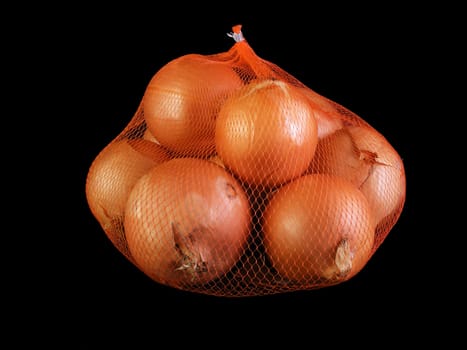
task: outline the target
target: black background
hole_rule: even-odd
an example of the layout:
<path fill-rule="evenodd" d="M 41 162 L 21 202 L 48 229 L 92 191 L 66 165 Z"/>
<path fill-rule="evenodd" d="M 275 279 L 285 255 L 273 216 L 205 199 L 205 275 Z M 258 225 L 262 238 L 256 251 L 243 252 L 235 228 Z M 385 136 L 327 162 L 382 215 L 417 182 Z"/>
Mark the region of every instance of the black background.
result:
<path fill-rule="evenodd" d="M 337 5 L 321 8 L 311 3 L 306 6 L 288 3 L 253 12 L 246 4 L 226 3 L 224 8 L 178 5 L 167 8 L 116 6 L 103 10 L 75 7 L 57 13 L 43 32 L 30 33 L 32 39 L 43 44 L 38 56 L 47 55 L 41 63 L 35 61 L 40 75 L 35 81 L 48 81 L 53 90 L 46 92 L 49 98 L 40 102 L 54 118 L 46 118 L 56 144 L 47 149 L 50 155 L 39 168 L 50 166 L 54 169 L 47 172 L 43 195 L 50 198 L 52 191 L 54 203 L 40 219 L 46 232 L 39 241 L 48 243 L 40 252 L 47 264 L 45 277 L 41 278 L 40 317 L 51 312 L 70 344 L 90 349 L 99 339 L 103 344 L 144 341 L 161 348 L 161 343 L 196 345 L 237 345 L 276 343 L 292 348 L 295 342 L 302 342 L 308 347 L 317 342 L 343 341 L 353 345 L 370 344 L 369 338 L 376 334 L 382 342 L 398 342 L 405 337 L 413 339 L 437 335 L 436 327 L 444 318 L 432 315 L 449 310 L 448 300 L 436 293 L 438 285 L 447 283 L 439 272 L 431 248 L 434 244 L 426 220 L 431 214 L 423 182 L 424 142 L 420 137 L 425 124 L 423 106 L 430 97 L 419 93 L 428 82 L 421 62 L 431 50 L 437 27 L 415 10 L 399 7 L 342 8 Z M 380 248 L 361 272 L 351 280 L 340 285 L 313 291 L 303 291 L 262 297 L 224 298 L 189 293 L 162 286 L 152 281 L 129 262 L 113 247 L 90 212 L 85 197 L 85 181 L 88 169 L 95 156 L 124 128 L 136 111 L 147 84 L 156 71 L 170 60 L 187 53 L 211 54 L 226 51 L 234 44 L 227 34 L 235 24 L 242 24 L 245 37 L 258 56 L 275 63 L 317 92 L 341 104 L 365 119 L 383 134 L 400 154 L 406 167 L 407 183 L 407 200 L 401 217 Z"/>

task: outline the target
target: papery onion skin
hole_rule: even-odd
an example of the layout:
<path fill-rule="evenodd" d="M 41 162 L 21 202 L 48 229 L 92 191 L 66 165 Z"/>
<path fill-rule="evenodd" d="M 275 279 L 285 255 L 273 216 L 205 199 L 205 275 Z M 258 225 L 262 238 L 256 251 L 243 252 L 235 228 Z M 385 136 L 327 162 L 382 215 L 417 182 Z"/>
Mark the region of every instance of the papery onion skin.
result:
<path fill-rule="evenodd" d="M 318 127 L 317 134 L 319 140 L 333 133 L 342 128 L 343 128 L 344 124 L 338 112 L 335 107 L 334 103 L 326 98 L 318 94 L 309 88 L 305 87 L 300 89 L 309 102 L 314 112 L 315 119 L 317 120 Z"/>

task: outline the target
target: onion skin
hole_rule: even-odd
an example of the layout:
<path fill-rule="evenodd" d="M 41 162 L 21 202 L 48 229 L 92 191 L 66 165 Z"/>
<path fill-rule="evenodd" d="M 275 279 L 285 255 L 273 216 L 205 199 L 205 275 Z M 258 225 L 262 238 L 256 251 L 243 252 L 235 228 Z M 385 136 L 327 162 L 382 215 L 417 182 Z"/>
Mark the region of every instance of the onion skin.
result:
<path fill-rule="evenodd" d="M 321 174 L 313 174 L 303 176 L 283 186 L 274 193 L 264 212 L 263 221 L 264 241 L 267 253 L 273 266 L 279 274 L 287 279 L 307 285 L 314 285 L 322 280 L 337 282 L 349 279 L 362 269 L 371 256 L 375 234 L 375 223 L 367 199 L 356 187 L 346 180 L 336 176 Z"/>
<path fill-rule="evenodd" d="M 317 123 L 314 117 L 313 112 L 303 95 L 293 86 L 282 81 L 270 80 L 260 80 L 251 82 L 228 99 L 223 105 L 219 114 L 216 126 L 216 148 L 217 152 L 226 166 L 241 179 L 252 185 L 271 187 L 279 185 L 298 177 L 307 169 L 313 157 L 317 143 Z"/>
<path fill-rule="evenodd" d="M 239 259 L 244 249 L 250 233 L 250 221 L 249 202 L 239 183 L 223 168 L 211 161 L 192 158 L 176 158 L 155 168 L 140 179 L 132 191 L 126 207 L 124 225 L 130 251 L 138 267 L 153 280 L 171 286 L 183 289 L 206 283 L 227 273 Z"/>
<path fill-rule="evenodd" d="M 162 148 L 156 144 L 146 140 L 139 139 L 129 140 L 125 139 L 110 143 L 96 157 L 90 167 L 86 181 L 86 196 L 91 212 L 100 224 L 110 240 L 122 253 L 128 257 L 128 251 L 123 233 L 123 219 L 126 202 L 131 191 L 137 180 L 153 167 L 170 159 L 169 154 Z"/>
<path fill-rule="evenodd" d="M 146 128 L 143 134 L 142 138 L 149 141 L 156 143 L 156 144 L 160 145 L 159 141 L 152 135 L 150 131 Z"/>
<path fill-rule="evenodd" d="M 226 98 L 235 90 L 241 87 L 243 83 L 241 79 L 228 64 L 212 60 L 205 56 L 197 54 L 188 54 L 171 61 L 161 68 L 151 79 L 145 91 L 143 98 L 143 105 L 145 118 L 149 131 L 160 144 L 181 156 L 191 156 L 202 157 L 214 153 L 215 147 L 214 135 L 216 119 L 221 105 Z"/>
<path fill-rule="evenodd" d="M 318 139 L 321 139 L 327 136 L 332 134 L 338 130 L 343 128 L 344 124 L 338 112 L 335 108 L 333 102 L 327 99 L 308 88 L 301 88 L 301 91 L 309 101 L 310 105 L 313 109 L 314 115 L 317 121 L 318 127 L 317 133 L 318 135 Z"/>

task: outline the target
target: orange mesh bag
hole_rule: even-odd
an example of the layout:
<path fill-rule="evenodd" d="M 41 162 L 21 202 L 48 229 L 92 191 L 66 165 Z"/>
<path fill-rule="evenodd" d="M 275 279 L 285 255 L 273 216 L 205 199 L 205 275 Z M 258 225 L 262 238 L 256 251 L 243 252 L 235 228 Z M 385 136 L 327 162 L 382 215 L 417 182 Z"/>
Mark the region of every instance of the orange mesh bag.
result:
<path fill-rule="evenodd" d="M 257 56 L 242 35 L 241 26 L 237 24 L 229 35 L 236 41 L 228 51 L 210 55 L 188 54 L 172 60 L 155 73 L 148 85 L 136 112 L 122 132 L 97 155 L 89 170 L 86 183 L 86 194 L 90 209 L 115 247 L 150 278 L 161 284 L 186 291 L 228 297 L 256 296 L 327 287 L 347 281 L 361 271 L 399 219 L 405 202 L 406 188 L 404 167 L 401 158 L 385 137 L 360 117 L 338 104 L 316 93 L 275 64 Z"/>

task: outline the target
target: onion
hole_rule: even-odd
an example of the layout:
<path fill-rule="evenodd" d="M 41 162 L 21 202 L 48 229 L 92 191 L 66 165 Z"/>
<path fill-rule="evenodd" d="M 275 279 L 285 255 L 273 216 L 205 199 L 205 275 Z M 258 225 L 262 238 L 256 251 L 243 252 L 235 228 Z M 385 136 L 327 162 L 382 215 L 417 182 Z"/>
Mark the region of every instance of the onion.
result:
<path fill-rule="evenodd" d="M 319 141 L 314 158 L 308 170 L 313 173 L 320 173 L 337 175 L 349 181 L 359 188 L 366 196 L 373 211 L 376 222 L 380 222 L 387 216 L 401 210 L 405 197 L 406 188 L 404 166 L 399 155 L 387 140 L 376 130 L 368 126 L 348 126 L 326 137 Z"/>
<path fill-rule="evenodd" d="M 264 211 L 263 222 L 264 240 L 266 251 L 275 270 L 282 276 L 292 281 L 299 282 L 301 287 L 316 286 L 321 282 L 339 282 L 350 278 L 360 271 L 370 258 L 374 244 L 375 224 L 367 199 L 353 184 L 340 177 L 323 174 L 309 174 L 295 180 L 278 189 L 272 196 Z"/>
<path fill-rule="evenodd" d="M 308 167 L 313 157 L 317 142 L 317 124 L 312 110 L 303 96 L 295 87 L 282 81 L 270 80 L 253 81 L 238 91 L 223 104 L 218 117 L 216 127 L 216 149 L 224 164 L 242 180 L 257 186 L 274 186 L 284 183 L 301 175 Z"/>
<path fill-rule="evenodd" d="M 130 252 L 139 268 L 155 281 L 178 288 L 189 288 L 193 285 L 200 285 L 226 274 L 238 261 L 244 249 L 250 233 L 250 221 L 249 202 L 241 186 L 226 170 L 211 161 L 194 158 L 176 158 L 154 168 L 139 180 L 132 191 L 128 200 L 125 213 L 124 226 Z"/>
<path fill-rule="evenodd" d="M 86 183 L 86 197 L 91 211 L 111 241 L 125 256 L 129 257 L 126 241 L 123 235 L 123 219 L 126 202 L 131 190 L 138 179 L 153 167 L 169 159 L 167 152 L 156 144 L 142 139 L 128 140 L 124 139 L 110 143 L 95 158 L 88 172 Z"/>
<path fill-rule="evenodd" d="M 360 154 L 364 168 L 370 166 L 367 177 L 363 179 L 359 187 L 368 199 L 374 213 L 376 221 L 380 222 L 387 216 L 402 210 L 402 206 L 405 200 L 406 190 L 406 181 L 404 165 L 402 159 L 398 153 L 386 139 L 383 135 L 371 128 L 360 126 L 351 126 L 348 129 Z"/>
<path fill-rule="evenodd" d="M 343 128 L 319 140 L 314 157 L 310 165 L 309 171 L 313 173 L 320 173 L 336 175 L 344 178 L 359 187 L 362 183 L 367 178 L 372 166 L 370 162 L 365 161 L 365 158 L 361 157 L 361 153 L 347 128 Z"/>
<path fill-rule="evenodd" d="M 150 133 L 158 140 L 160 144 L 181 155 L 204 156 L 214 153 L 215 147 L 214 136 L 216 119 L 221 105 L 228 95 L 243 84 L 240 78 L 228 63 L 209 59 L 209 57 L 197 54 L 189 54 L 170 61 L 157 72 L 150 81 L 143 96 L 144 116 Z"/>

